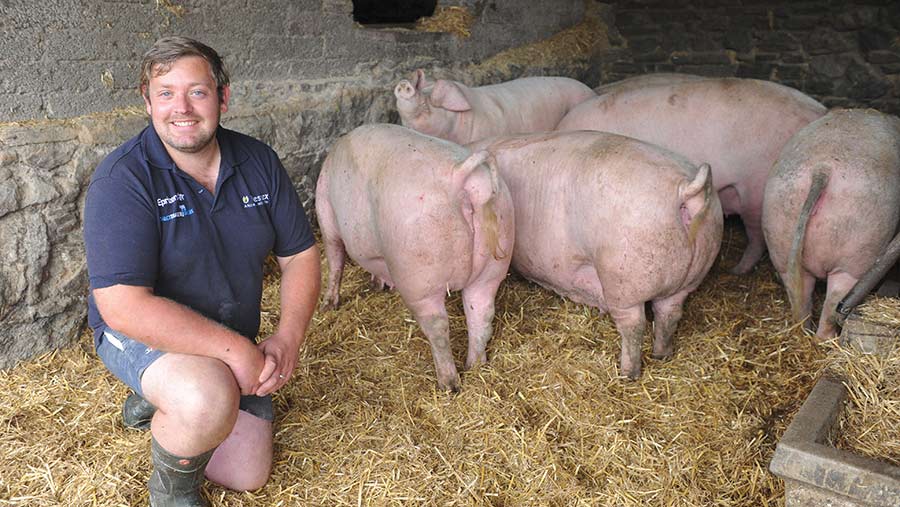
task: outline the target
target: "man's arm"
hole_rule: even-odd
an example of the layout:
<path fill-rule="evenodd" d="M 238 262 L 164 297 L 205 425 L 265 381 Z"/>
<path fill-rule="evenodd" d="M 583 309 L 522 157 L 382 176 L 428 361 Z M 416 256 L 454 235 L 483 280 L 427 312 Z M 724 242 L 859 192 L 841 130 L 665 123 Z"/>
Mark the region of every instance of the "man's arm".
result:
<path fill-rule="evenodd" d="M 265 364 L 264 356 L 249 339 L 205 317 L 185 306 L 168 299 L 154 295 L 151 288 L 120 284 L 92 290 L 98 309 L 107 325 L 116 330 L 153 348 L 169 352 L 210 357 L 221 360 L 230 367 L 243 394 L 251 394 L 259 388 L 260 376 Z"/>
<path fill-rule="evenodd" d="M 295 367 L 300 349 L 304 342 L 307 329 L 316 307 L 319 295 L 321 282 L 319 253 L 317 247 L 314 245 L 306 250 L 291 256 L 277 258 L 282 273 L 280 292 L 281 313 L 278 326 L 274 334 L 258 345 L 266 357 L 266 366 L 260 378 L 261 385 L 255 394 L 263 396 L 280 389 L 289 379 Z"/>

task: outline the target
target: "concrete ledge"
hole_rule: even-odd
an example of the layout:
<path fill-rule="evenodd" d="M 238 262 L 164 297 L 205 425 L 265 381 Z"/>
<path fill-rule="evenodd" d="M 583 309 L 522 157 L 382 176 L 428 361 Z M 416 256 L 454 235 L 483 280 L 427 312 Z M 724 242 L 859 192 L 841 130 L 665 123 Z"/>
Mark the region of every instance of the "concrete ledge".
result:
<path fill-rule="evenodd" d="M 848 317 L 843 326 L 840 339 L 843 344 L 851 346 L 866 354 L 879 354 L 883 355 L 889 353 L 900 334 L 900 329 L 883 323 L 863 320 L 855 310 Z M 877 295 L 883 297 L 897 297 L 900 292 L 900 282 L 893 279 L 886 279 L 879 287 Z"/>
<path fill-rule="evenodd" d="M 833 448 L 823 443 L 831 430 L 846 397 L 846 391 L 838 379 L 824 377 L 818 381 L 778 444 L 770 466 L 770 471 L 785 480 L 785 507 L 809 507 L 827 505 L 834 507 L 900 506 L 900 468 L 876 460 Z"/>

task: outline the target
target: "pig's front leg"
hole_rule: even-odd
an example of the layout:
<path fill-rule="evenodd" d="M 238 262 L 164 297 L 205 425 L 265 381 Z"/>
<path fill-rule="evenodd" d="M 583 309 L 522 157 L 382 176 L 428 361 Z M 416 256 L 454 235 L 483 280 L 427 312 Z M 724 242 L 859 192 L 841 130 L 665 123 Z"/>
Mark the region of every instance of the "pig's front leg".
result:
<path fill-rule="evenodd" d="M 741 216 L 747 237 L 747 245 L 738 264 L 731 268 L 731 273 L 741 275 L 749 273 L 762 257 L 766 250 L 765 241 L 761 225 L 760 212 L 745 211 Z"/>
<path fill-rule="evenodd" d="M 346 259 L 346 255 L 343 243 L 339 237 L 329 237 L 324 239 L 326 257 L 328 264 L 328 276 L 326 289 L 324 294 L 322 308 L 323 310 L 336 309 L 340 304 L 339 292 Z"/>

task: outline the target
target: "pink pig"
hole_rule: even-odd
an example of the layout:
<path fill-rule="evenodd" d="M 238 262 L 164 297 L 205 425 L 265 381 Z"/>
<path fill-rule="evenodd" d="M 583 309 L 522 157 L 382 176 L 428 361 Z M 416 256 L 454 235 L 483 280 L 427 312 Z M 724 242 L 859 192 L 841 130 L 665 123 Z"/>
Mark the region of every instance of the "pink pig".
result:
<path fill-rule="evenodd" d="M 381 282 L 395 287 L 431 344 L 439 388 L 459 391 L 459 378 L 451 352 L 445 298 L 450 290 L 461 290 L 469 337 L 466 369 L 486 360 L 486 346 L 491 336 L 495 294 L 509 267 L 514 236 L 514 215 L 508 189 L 494 170 L 484 163 L 488 153 L 481 151 L 473 153 L 464 147 L 395 125 L 379 124 L 361 126 L 339 139 L 332 147 L 322 167 L 316 190 L 316 209 L 330 271 L 323 306 L 336 308 L 346 255 Z"/>
<path fill-rule="evenodd" d="M 900 224 L 900 119 L 871 110 L 839 110 L 833 111 L 799 131 L 785 147 L 771 172 L 765 189 L 762 223 L 772 262 L 786 287 L 794 318 L 799 322 L 811 316 L 812 297 L 816 279 L 827 279 L 827 291 L 816 335 L 823 339 L 832 338 L 837 332 L 834 317 L 836 306 L 882 253 Z"/>
<path fill-rule="evenodd" d="M 634 76 L 621 80 L 599 85 L 593 89 L 598 96 L 615 92 L 621 92 L 653 86 L 661 86 L 672 85 L 677 83 L 709 79 L 708 77 L 698 75 L 678 73 L 651 73 Z"/>
<path fill-rule="evenodd" d="M 605 132 L 580 131 L 536 134 L 489 139 L 473 144 L 473 149 L 485 148 L 496 158 L 498 170 L 509 187 L 515 208 L 516 241 L 511 266 L 525 277 L 565 297 L 610 313 L 621 336 L 621 374 L 637 379 L 641 371 L 641 344 L 646 327 L 645 302 L 652 302 L 654 317 L 653 357 L 669 357 L 674 351 L 672 340 L 686 297 L 699 285 L 716 258 L 722 237 L 723 221 L 719 200 L 712 188 L 709 165 L 703 164 L 699 170 L 680 156 L 644 142 Z"/>
<path fill-rule="evenodd" d="M 611 132 L 647 141 L 681 154 L 694 164 L 709 163 L 724 212 L 741 216 L 749 244 L 733 272 L 739 274 L 749 272 L 762 256 L 766 249 L 761 224 L 762 202 L 767 174 L 784 146 L 794 133 L 826 113 L 826 108 L 815 100 L 794 89 L 771 82 L 749 79 L 727 78 L 678 78 L 674 84 L 639 87 L 628 86 L 584 102 L 571 111 L 560 123 L 556 130 L 578 130 L 587 129 Z"/>
<path fill-rule="evenodd" d="M 420 69 L 415 72 L 412 81 L 404 79 L 397 84 L 394 90 L 397 108 L 403 125 L 423 133 L 462 144 L 498 135 L 537 132 L 553 130 L 561 119 L 576 105 L 596 95 L 591 89 L 579 81 L 563 77 L 526 77 L 494 85 L 471 88 L 455 81 L 443 80 L 427 83 L 424 72 Z"/>

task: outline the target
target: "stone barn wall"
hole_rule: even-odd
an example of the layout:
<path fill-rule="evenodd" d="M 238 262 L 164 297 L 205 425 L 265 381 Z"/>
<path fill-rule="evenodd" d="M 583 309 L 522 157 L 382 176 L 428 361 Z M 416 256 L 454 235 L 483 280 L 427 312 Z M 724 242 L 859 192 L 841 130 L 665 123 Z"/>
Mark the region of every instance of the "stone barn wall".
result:
<path fill-rule="evenodd" d="M 612 41 L 617 45 L 628 46 L 604 62 L 604 80 L 609 81 L 649 72 L 675 72 L 719 76 L 732 76 L 770 80 L 796 88 L 816 98 L 829 107 L 872 107 L 891 114 L 900 114 L 900 2 L 889 0 L 830 1 L 700 0 L 636 0 L 614 2 L 614 31 L 622 38 Z"/>
<path fill-rule="evenodd" d="M 468 33 L 429 32 L 400 28 L 366 28 L 354 22 L 352 0 L 54 0 L 38 3 L 22 0 L 0 0 L 0 267 L 0 367 L 71 342 L 85 323 L 87 283 L 81 228 L 81 211 L 86 185 L 94 168 L 107 153 L 142 129 L 147 121 L 135 86 L 141 55 L 159 36 L 188 35 L 210 44 L 222 54 L 232 76 L 232 103 L 222 122 L 228 127 L 261 138 L 276 148 L 309 210 L 319 167 L 329 145 L 340 135 L 365 122 L 396 122 L 392 85 L 418 67 L 432 77 L 450 77 L 476 86 L 528 75 L 563 75 L 596 83 L 601 78 L 591 64 L 607 47 L 604 6 L 579 0 L 464 0 L 439 2 L 441 7 L 464 7 L 471 17 Z"/>

